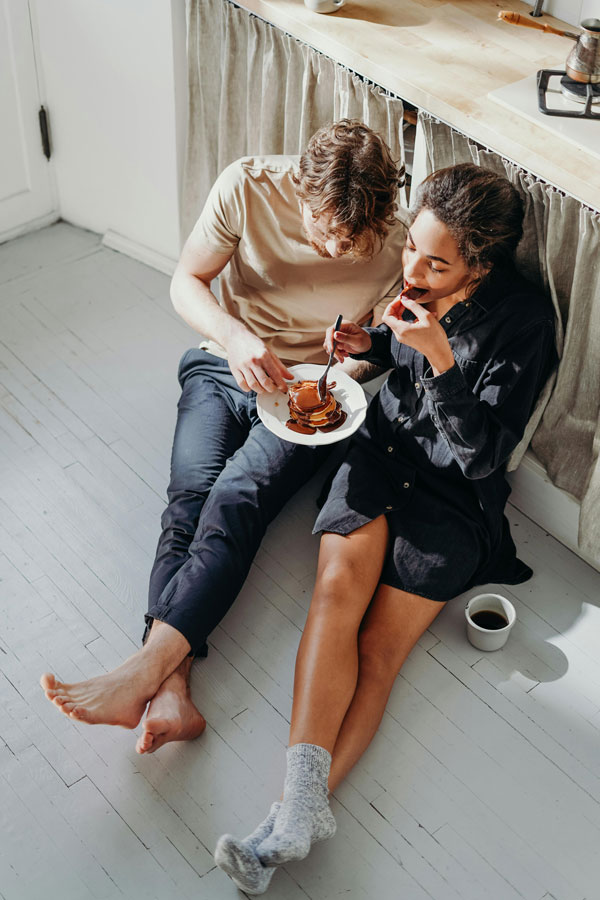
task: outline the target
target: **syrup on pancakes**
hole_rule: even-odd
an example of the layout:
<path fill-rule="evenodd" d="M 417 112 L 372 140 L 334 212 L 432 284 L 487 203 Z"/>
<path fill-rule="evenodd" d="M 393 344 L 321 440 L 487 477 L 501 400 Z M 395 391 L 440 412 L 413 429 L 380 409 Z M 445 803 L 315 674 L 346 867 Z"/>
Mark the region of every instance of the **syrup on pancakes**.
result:
<path fill-rule="evenodd" d="M 304 380 L 293 384 L 288 388 L 288 405 L 290 412 L 290 419 L 285 423 L 289 429 L 302 434 L 314 434 L 317 430 L 325 432 L 334 430 L 342 425 L 346 421 L 347 413 L 341 409 L 341 403 L 334 398 L 331 392 L 331 388 L 335 387 L 335 382 L 328 384 L 324 401 L 320 398 L 317 381 Z"/>

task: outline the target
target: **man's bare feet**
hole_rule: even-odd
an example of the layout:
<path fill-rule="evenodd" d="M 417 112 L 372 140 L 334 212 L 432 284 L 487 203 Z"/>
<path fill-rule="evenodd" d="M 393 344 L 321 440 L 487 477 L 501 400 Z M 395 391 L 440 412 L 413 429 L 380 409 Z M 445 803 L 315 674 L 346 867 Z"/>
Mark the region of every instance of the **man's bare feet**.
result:
<path fill-rule="evenodd" d="M 144 730 L 136 744 L 136 751 L 141 754 L 154 752 L 166 743 L 172 741 L 193 740 L 203 732 L 206 726 L 205 720 L 192 701 L 189 687 L 190 659 L 186 659 L 172 675 L 164 681 L 150 703 L 144 723 Z"/>
<path fill-rule="evenodd" d="M 64 713 L 70 717 L 89 724 L 102 724 L 119 725 L 126 728 L 135 728 L 143 715 L 146 705 L 156 689 L 156 676 L 140 667 L 138 653 L 111 672 L 82 682 L 71 684 L 60 683 L 51 672 L 41 676 L 40 683 L 48 698 Z"/>
<path fill-rule="evenodd" d="M 117 668 L 110 672 L 86 681 L 70 684 L 58 682 L 53 674 L 45 673 L 39 680 L 47 698 L 65 714 L 77 720 L 91 724 L 119 725 L 130 729 L 137 726 L 148 702 L 155 696 L 163 682 L 183 664 L 188 665 L 186 659 L 191 649 L 189 642 L 177 629 L 168 624 L 155 619 L 145 645 Z"/>
<path fill-rule="evenodd" d="M 139 723 L 148 702 L 155 695 L 163 681 L 169 677 L 185 659 L 191 648 L 186 638 L 176 629 L 166 623 L 154 620 L 146 645 L 111 672 L 86 681 L 70 684 L 59 683 L 52 673 L 42 675 L 40 682 L 48 698 L 64 713 L 77 720 L 91 724 L 107 724 L 133 728 Z"/>
<path fill-rule="evenodd" d="M 149 698 L 145 691 L 127 681 L 116 671 L 86 681 L 73 684 L 60 683 L 50 672 L 41 676 L 40 683 L 48 698 L 64 713 L 74 719 L 91 724 L 101 724 L 118 725 L 131 729 L 136 727 L 142 716 Z"/>

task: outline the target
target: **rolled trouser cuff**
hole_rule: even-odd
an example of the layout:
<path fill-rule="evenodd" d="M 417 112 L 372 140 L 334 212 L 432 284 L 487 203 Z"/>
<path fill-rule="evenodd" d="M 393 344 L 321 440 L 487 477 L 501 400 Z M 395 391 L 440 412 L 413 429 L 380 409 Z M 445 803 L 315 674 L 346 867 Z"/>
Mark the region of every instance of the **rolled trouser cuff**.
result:
<path fill-rule="evenodd" d="M 194 637 L 184 621 L 178 623 L 178 619 L 185 619 L 185 616 L 177 616 L 177 610 L 163 611 L 160 615 L 158 611 L 149 610 L 145 615 L 145 627 L 142 638 L 142 646 L 146 643 L 154 620 L 160 621 L 170 625 L 182 634 L 191 645 L 191 649 L 188 656 L 194 658 L 206 658 L 208 654 L 208 645 L 205 638 Z"/>

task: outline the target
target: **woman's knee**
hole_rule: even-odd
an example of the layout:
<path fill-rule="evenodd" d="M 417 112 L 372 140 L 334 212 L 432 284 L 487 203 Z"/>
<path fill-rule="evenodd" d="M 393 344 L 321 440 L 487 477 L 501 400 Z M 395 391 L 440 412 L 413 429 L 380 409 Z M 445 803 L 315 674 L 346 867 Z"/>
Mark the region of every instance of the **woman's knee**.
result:
<path fill-rule="evenodd" d="M 387 530 L 379 525 L 376 520 L 347 535 L 326 532 L 321 539 L 317 576 L 317 583 L 331 590 L 359 590 L 367 588 L 374 593 L 380 576 L 387 545 Z"/>
<path fill-rule="evenodd" d="M 368 602 L 371 599 L 363 596 L 365 592 L 361 575 L 360 562 L 356 560 L 333 557 L 320 564 L 316 581 L 311 608 L 315 611 L 319 611 L 347 613 L 357 604 L 364 608 L 364 601 Z"/>

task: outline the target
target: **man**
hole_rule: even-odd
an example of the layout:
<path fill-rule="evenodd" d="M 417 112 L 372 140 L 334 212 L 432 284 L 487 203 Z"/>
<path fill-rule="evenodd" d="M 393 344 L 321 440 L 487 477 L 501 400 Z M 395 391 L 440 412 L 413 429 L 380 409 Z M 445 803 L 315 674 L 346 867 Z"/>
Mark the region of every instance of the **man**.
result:
<path fill-rule="evenodd" d="M 40 678 L 47 697 L 68 715 L 80 721 L 136 727 L 149 704 L 137 751 L 152 752 L 168 741 L 193 739 L 203 731 L 206 723 L 190 698 L 189 679 L 193 657 L 206 654 L 206 638 L 227 612 L 243 584 L 268 524 L 293 494 L 316 472 L 330 448 L 308 447 L 279 439 L 262 424 L 256 412 L 256 392 L 285 391 L 289 365 L 302 362 L 324 363 L 323 336 L 340 311 L 353 322 L 377 322 L 400 282 L 400 261 L 406 228 L 394 215 L 401 176 L 381 138 L 360 122 L 344 120 L 317 131 L 302 157 L 242 158 L 225 169 L 215 184 L 200 217 L 184 248 L 170 287 L 173 306 L 188 324 L 209 339 L 183 355 L 179 368 L 181 391 L 173 449 L 167 507 L 151 576 L 144 646 L 114 671 L 78 684 L 61 684 L 49 673 Z M 211 281 L 221 274 L 221 305 L 210 290 Z"/>

